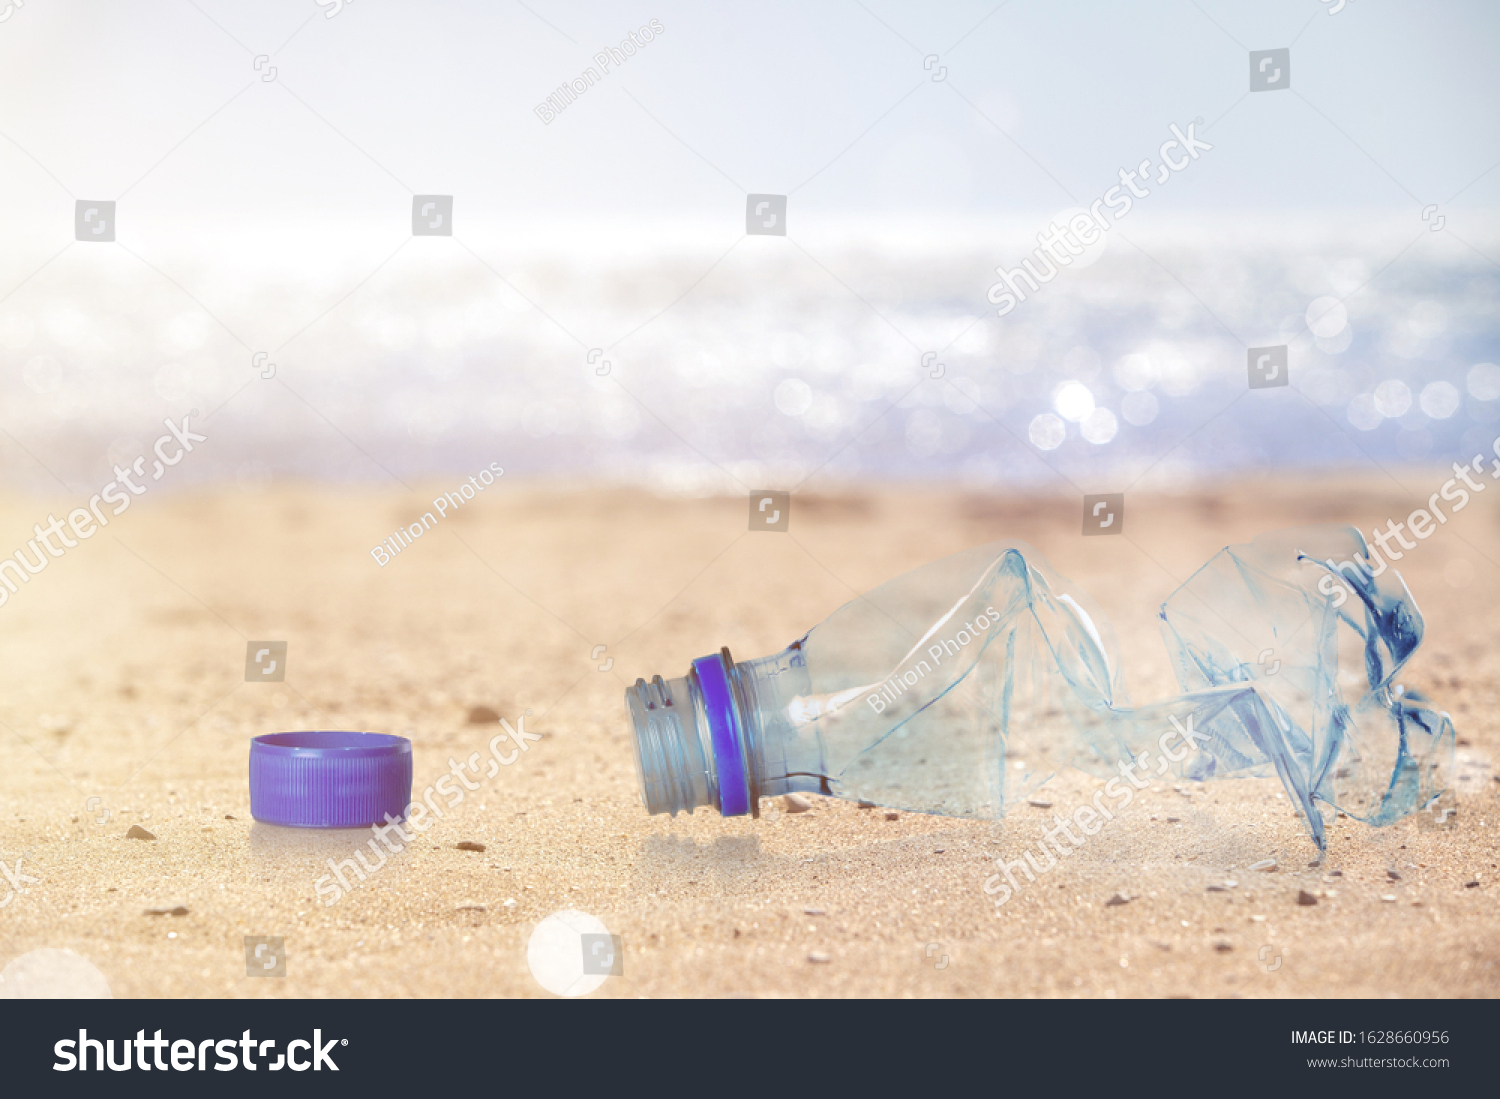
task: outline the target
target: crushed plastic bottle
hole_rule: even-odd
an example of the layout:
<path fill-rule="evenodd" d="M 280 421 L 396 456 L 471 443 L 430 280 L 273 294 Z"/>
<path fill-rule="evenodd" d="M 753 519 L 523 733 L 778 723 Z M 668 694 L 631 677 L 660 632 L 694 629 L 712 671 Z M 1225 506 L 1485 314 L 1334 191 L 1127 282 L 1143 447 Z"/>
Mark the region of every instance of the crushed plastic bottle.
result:
<path fill-rule="evenodd" d="M 1059 577 L 1036 551 L 1018 542 L 993 542 L 932 562 L 845 605 L 782 652 L 739 664 L 723 651 L 699 658 L 684 678 L 638 680 L 627 693 L 644 802 L 651 813 L 687 811 L 708 804 L 724 815 L 757 814 L 759 798 L 804 791 L 953 817 L 995 818 L 1050 775 L 1070 766 L 1098 776 L 1123 775 L 1122 765 L 1191 780 L 1277 774 L 1320 850 L 1327 845 L 1319 802 L 1374 825 L 1385 825 L 1429 804 L 1447 788 L 1455 737 L 1450 719 L 1393 680 L 1422 639 L 1423 620 L 1401 577 L 1385 565 L 1373 572 L 1363 537 L 1352 527 L 1324 526 L 1272 533 L 1220 552 L 1171 596 L 1159 613 L 1183 694 L 1133 709 L 1124 693 L 1119 652 L 1108 623 L 1085 592 Z"/>

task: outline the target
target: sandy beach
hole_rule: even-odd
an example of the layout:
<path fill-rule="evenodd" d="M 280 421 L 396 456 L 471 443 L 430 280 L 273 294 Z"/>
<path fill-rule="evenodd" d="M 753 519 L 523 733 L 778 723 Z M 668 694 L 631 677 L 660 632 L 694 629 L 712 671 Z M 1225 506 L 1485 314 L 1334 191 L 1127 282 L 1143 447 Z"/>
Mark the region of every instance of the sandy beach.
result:
<path fill-rule="evenodd" d="M 996 857 L 1017 858 L 1050 814 L 1022 805 L 998 825 L 879 810 L 819 797 L 802 813 L 767 799 L 760 819 L 648 816 L 639 801 L 623 692 L 639 676 L 682 676 L 691 659 L 728 645 L 741 660 L 777 651 L 857 593 L 924 562 L 994 538 L 1024 539 L 1102 604 L 1122 644 L 1132 700 L 1153 701 L 1176 691 L 1154 613 L 1164 598 L 1220 548 L 1270 529 L 1341 520 L 1368 530 L 1419 505 L 1447 474 L 1412 468 L 1386 476 L 1261 479 L 1129 496 L 1124 538 L 1081 538 L 1077 497 L 995 495 L 935 484 L 798 493 L 787 533 L 749 533 L 744 498 L 672 499 L 624 488 L 505 481 L 449 515 L 382 568 L 369 550 L 420 516 L 446 483 L 391 490 L 286 485 L 150 496 L 26 583 L 0 611 L 0 860 L 34 878 L 0 910 L 0 964 L 43 946 L 74 951 L 102 971 L 116 997 L 545 997 L 526 965 L 527 936 L 550 913 L 573 908 L 598 917 L 624 944 L 623 970 L 594 996 L 1253 997 L 1493 996 L 1499 993 L 1500 723 L 1496 721 L 1500 492 L 1481 496 L 1398 565 L 1426 618 L 1427 636 L 1403 679 L 1451 714 L 1457 731 L 1456 815 L 1439 824 L 1429 814 L 1380 829 L 1337 818 L 1322 865 L 1275 779 L 1153 786 L 1096 839 L 998 910 L 981 889 Z M 418 791 L 487 744 L 501 717 L 542 737 L 411 845 L 330 907 L 313 883 L 370 835 L 283 830 L 251 821 L 246 776 L 249 738 L 266 732 L 326 728 L 400 733 L 412 739 Z M 0 505 L 0 550 L 23 544 L 33 525 L 74 501 L 9 496 Z M 245 683 L 246 644 L 287 641 L 286 681 Z M 247 978 L 244 936 L 284 938 L 286 978 Z"/>

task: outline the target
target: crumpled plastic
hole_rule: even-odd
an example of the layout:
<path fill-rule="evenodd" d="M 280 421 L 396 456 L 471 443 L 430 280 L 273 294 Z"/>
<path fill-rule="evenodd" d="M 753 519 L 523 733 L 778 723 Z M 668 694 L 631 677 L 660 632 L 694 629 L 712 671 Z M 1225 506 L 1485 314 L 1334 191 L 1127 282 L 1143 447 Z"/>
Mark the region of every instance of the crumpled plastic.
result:
<path fill-rule="evenodd" d="M 1402 578 L 1384 563 L 1374 571 L 1363 536 L 1354 527 L 1318 526 L 1270 533 L 1219 552 L 1164 602 L 1159 615 L 1182 695 L 1132 710 L 1120 685 L 1120 660 L 1106 623 L 1087 612 L 1035 554 L 1022 573 L 1015 562 L 995 569 L 1026 610 L 1006 623 L 1011 634 L 1031 635 L 1029 651 L 1049 655 L 1042 663 L 1009 660 L 994 696 L 1006 698 L 1001 729 L 1008 753 L 1108 775 L 1121 761 L 1157 753 L 1156 770 L 1199 781 L 1276 773 L 1317 847 L 1327 849 L 1322 804 L 1375 826 L 1387 825 L 1430 804 L 1449 787 L 1455 735 L 1450 717 L 1395 680 L 1423 638 L 1423 618 Z M 1175 757 L 1161 757 L 1161 734 L 1169 728 L 1192 731 L 1174 745 Z M 1081 740 L 1059 739 L 1058 715 L 1066 714 Z"/>
<path fill-rule="evenodd" d="M 733 674 L 749 783 L 759 796 L 806 791 L 959 818 L 995 819 L 1069 767 L 1105 780 L 1092 805 L 1128 805 L 1131 793 L 1165 777 L 1199 781 L 1276 774 L 1314 842 L 1323 850 L 1332 810 L 1380 826 L 1432 805 L 1449 789 L 1456 737 L 1449 717 L 1395 680 L 1421 642 L 1424 621 L 1406 585 L 1352 527 L 1320 526 L 1272 533 L 1220 551 L 1170 596 L 1158 614 L 1180 693 L 1133 708 L 1125 690 L 1122 657 L 1107 620 L 1087 592 L 1056 574 L 1036 550 L 1014 541 L 992 542 L 932 561 L 849 602 L 779 654 L 735 664 Z M 709 785 L 717 772 L 699 754 L 691 767 L 684 752 L 704 742 L 691 707 L 652 743 L 674 746 L 675 757 L 651 757 L 654 771 L 682 778 L 657 812 L 716 803 Z M 639 683 L 637 702 L 667 689 Z M 694 696 L 686 678 L 670 688 L 685 700 Z M 635 724 L 655 730 L 640 709 Z"/>

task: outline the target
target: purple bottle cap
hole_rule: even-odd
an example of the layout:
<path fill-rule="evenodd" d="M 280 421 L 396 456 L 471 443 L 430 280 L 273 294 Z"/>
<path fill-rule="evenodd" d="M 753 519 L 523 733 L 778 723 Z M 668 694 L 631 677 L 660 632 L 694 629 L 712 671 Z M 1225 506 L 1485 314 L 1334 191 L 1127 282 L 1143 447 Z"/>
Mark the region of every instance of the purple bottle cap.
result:
<path fill-rule="evenodd" d="M 403 737 L 378 733 L 335 731 L 313 731 L 270 734 L 252 738 L 249 756 L 249 780 L 252 816 L 256 821 L 285 826 L 315 828 L 349 828 L 385 823 L 386 815 L 400 819 L 410 801 L 412 777 L 411 742 Z"/>

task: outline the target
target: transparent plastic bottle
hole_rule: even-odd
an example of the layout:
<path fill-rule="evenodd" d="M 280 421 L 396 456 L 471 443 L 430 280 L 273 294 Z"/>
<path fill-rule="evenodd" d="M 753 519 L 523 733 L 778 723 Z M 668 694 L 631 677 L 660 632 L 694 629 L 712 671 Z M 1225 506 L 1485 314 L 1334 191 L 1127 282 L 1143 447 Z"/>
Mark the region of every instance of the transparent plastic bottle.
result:
<path fill-rule="evenodd" d="M 1325 844 L 1320 802 L 1381 825 L 1425 805 L 1444 789 L 1454 735 L 1450 721 L 1392 678 L 1421 640 L 1422 619 L 1398 575 L 1370 573 L 1365 542 L 1354 528 L 1322 527 L 1273 534 L 1221 552 L 1164 603 L 1160 616 L 1184 694 L 1137 709 L 1125 697 L 1119 652 L 1106 620 L 1083 591 L 1055 574 L 1036 551 L 1018 542 L 992 542 L 928 564 L 850 602 L 779 654 L 737 664 L 725 650 L 696 660 L 683 678 L 639 680 L 626 693 L 644 802 L 651 813 L 689 811 L 707 804 L 726 816 L 758 813 L 758 799 L 793 792 L 811 792 L 945 816 L 993 818 L 1066 766 L 1139 785 L 1134 768 L 1194 781 L 1226 775 L 1279 775 L 1315 842 Z M 1366 673 L 1367 688 L 1347 701 L 1339 667 Z"/>
<path fill-rule="evenodd" d="M 1110 662 L 1104 621 L 1081 592 L 1067 589 L 1033 550 L 1019 543 L 994 543 L 928 564 L 848 603 L 781 653 L 740 664 L 727 651 L 695 660 L 686 677 L 637 682 L 627 693 L 645 805 L 654 814 L 711 805 L 724 815 L 757 814 L 757 799 L 792 792 L 811 792 L 956 817 L 992 817 L 1004 811 L 1006 749 L 1044 768 L 1064 743 L 1039 729 L 1018 743 L 1018 707 L 1035 713 L 1062 708 L 1086 726 L 1105 726 L 1112 706 L 1123 704 L 1118 661 Z M 1038 647 L 1047 650 L 1047 670 L 1030 666 Z"/>

